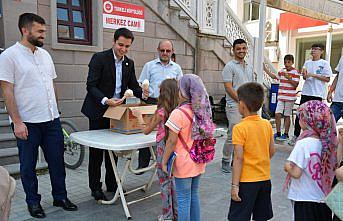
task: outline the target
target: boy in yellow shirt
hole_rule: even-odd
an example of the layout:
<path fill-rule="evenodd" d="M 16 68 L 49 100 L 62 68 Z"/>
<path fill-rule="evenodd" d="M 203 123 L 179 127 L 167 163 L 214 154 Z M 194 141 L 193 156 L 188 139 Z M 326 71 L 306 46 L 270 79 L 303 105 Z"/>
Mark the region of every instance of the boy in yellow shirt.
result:
<path fill-rule="evenodd" d="M 253 220 L 264 221 L 271 219 L 273 216 L 271 197 L 270 164 L 270 160 L 275 151 L 272 126 L 269 121 L 263 119 L 256 113 L 262 106 L 264 98 L 264 90 L 261 84 L 252 82 L 244 84 L 238 88 L 237 92 L 239 101 L 239 112 L 243 117 L 242 121 L 233 128 L 233 134 L 232 138 L 234 147 L 234 155 L 231 194 L 231 202 L 228 216 L 228 220 L 233 221 L 250 221 L 253 214 Z"/>

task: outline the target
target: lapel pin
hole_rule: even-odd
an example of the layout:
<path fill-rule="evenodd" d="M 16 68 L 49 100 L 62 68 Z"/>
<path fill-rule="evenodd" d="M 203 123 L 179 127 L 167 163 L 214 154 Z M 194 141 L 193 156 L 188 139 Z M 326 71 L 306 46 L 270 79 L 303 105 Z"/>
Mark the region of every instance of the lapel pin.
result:
<path fill-rule="evenodd" d="M 128 66 L 128 63 L 125 63 L 126 66 Z"/>

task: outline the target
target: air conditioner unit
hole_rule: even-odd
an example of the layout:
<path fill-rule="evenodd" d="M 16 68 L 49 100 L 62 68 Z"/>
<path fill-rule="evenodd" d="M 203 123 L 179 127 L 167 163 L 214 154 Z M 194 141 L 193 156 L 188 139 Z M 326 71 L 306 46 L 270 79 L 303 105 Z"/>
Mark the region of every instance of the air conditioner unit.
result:
<path fill-rule="evenodd" d="M 278 32 L 279 32 L 278 28 L 278 24 L 276 19 L 271 19 L 267 21 L 266 24 L 265 30 L 266 30 L 265 42 L 278 42 Z"/>

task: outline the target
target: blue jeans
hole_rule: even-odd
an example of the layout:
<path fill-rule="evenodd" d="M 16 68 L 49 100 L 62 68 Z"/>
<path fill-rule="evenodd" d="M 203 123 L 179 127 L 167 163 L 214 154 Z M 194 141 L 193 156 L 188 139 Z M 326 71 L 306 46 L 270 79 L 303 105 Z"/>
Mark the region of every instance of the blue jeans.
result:
<path fill-rule="evenodd" d="M 332 111 L 334 115 L 336 122 L 341 118 L 343 117 L 343 102 L 333 102 L 330 107 L 330 108 Z"/>
<path fill-rule="evenodd" d="M 199 191 L 199 187 L 200 175 L 197 175 L 199 176 L 188 178 L 175 178 L 176 191 L 178 208 L 178 221 L 199 221 L 201 220 L 200 215 L 200 206 Z"/>
<path fill-rule="evenodd" d="M 38 194 L 38 182 L 35 170 L 36 167 L 39 145 L 43 151 L 44 156 L 48 164 L 52 189 L 53 200 L 63 200 L 67 198 L 65 179 L 66 176 L 64 164 L 64 139 L 59 118 L 57 118 L 52 121 L 37 123 L 25 123 L 28 130 L 28 136 L 27 140 L 24 140 L 17 138 L 17 145 L 19 150 L 20 170 L 21 179 L 26 196 L 26 201 L 29 206 L 40 202 L 41 198 L 40 194 Z"/>

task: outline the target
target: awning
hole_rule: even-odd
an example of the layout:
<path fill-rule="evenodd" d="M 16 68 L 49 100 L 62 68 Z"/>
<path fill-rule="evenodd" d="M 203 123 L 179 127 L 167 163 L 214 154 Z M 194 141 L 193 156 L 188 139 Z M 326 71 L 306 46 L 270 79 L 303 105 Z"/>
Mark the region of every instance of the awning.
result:
<path fill-rule="evenodd" d="M 321 0 L 311 1 L 314 3 L 311 5 L 305 5 L 304 2 L 295 0 L 267 0 L 267 6 L 273 8 L 279 9 L 288 12 L 292 12 L 292 13 L 324 21 L 336 24 L 339 24 L 341 15 L 342 3 L 335 2 L 326 0 Z M 260 4 L 262 0 L 250 0 L 253 2 Z"/>
<path fill-rule="evenodd" d="M 328 23 L 326 22 L 295 14 L 288 12 L 280 14 L 279 29 L 280 31 L 295 30 L 302 28 L 305 28 L 319 26 L 327 25 Z M 341 19 L 341 22 L 343 22 L 343 19 Z"/>

